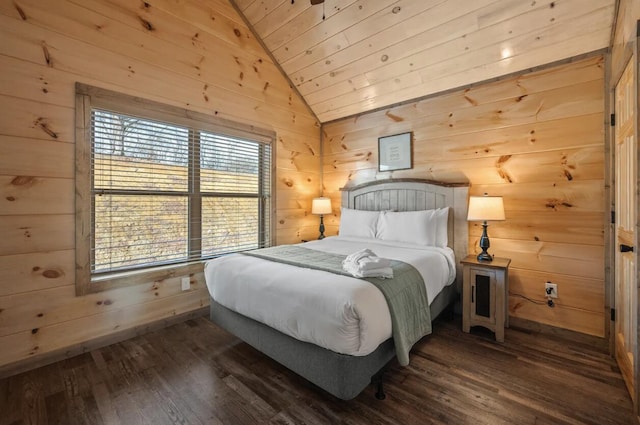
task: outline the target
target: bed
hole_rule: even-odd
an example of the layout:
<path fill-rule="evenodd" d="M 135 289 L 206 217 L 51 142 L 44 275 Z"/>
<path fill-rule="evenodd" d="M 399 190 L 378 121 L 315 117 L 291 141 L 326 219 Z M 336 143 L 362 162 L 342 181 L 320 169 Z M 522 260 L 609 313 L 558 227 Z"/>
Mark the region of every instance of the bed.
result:
<path fill-rule="evenodd" d="M 341 399 L 352 399 L 374 380 L 379 384 L 378 396 L 382 399 L 381 372 L 386 364 L 396 356 L 386 304 L 378 290 L 366 281 L 317 270 L 311 270 L 239 254 L 209 261 L 205 267 L 205 275 L 211 296 L 211 320 L 218 325 L 321 388 Z M 388 253 L 402 253 L 398 259 L 417 267 L 423 276 L 429 274 L 436 287 L 427 288 L 431 320 L 435 319 L 458 299 L 461 275 L 457 259 L 465 257 L 467 246 L 466 210 L 468 190 L 467 185 L 442 183 L 418 180 L 388 180 L 374 182 L 342 190 L 342 206 L 361 215 L 366 211 L 380 211 L 397 212 L 433 210 L 447 208 L 444 247 L 428 247 L 417 249 L 413 244 L 404 246 L 399 242 L 362 239 L 361 235 L 351 235 L 303 244 L 305 249 L 344 254 L 365 246 L 384 255 Z M 327 298 L 339 289 L 360 297 L 337 307 L 325 304 L 324 300 L 297 293 L 298 282 L 317 282 L 318 288 L 329 288 L 314 296 Z M 424 258 L 432 258 L 433 265 L 443 263 L 441 274 L 427 271 Z M 265 305 L 276 305 L 278 317 L 272 317 Z M 334 311 L 345 323 L 335 324 L 330 312 Z M 289 317 L 294 310 L 306 312 L 303 316 Z M 353 331 L 351 322 L 357 322 L 359 327 Z"/>

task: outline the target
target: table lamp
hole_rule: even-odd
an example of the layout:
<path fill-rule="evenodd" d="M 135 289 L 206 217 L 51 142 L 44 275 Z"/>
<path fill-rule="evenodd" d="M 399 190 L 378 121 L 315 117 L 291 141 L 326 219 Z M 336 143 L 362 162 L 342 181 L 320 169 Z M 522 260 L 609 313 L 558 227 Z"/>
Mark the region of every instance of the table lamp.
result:
<path fill-rule="evenodd" d="M 325 229 L 323 221 L 323 215 L 332 213 L 331 199 L 326 197 L 320 197 L 318 198 L 314 198 L 312 202 L 312 214 L 316 215 L 320 215 L 320 228 L 319 226 L 320 235 L 318 239 L 324 239 L 325 237 L 324 233 Z"/>
<path fill-rule="evenodd" d="M 505 215 L 504 211 L 503 198 L 499 196 L 485 196 L 471 196 L 469 200 L 468 214 L 467 221 L 483 221 L 483 230 L 479 245 L 482 251 L 477 257 L 478 261 L 490 262 L 494 259 L 487 251 L 490 246 L 490 242 L 487 233 L 487 221 L 501 221 L 505 220 Z"/>

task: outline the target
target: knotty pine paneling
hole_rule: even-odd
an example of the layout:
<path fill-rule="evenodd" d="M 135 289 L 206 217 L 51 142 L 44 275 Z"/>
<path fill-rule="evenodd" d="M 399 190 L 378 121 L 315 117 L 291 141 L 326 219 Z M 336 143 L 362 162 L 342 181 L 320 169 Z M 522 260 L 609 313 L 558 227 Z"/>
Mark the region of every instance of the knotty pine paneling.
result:
<path fill-rule="evenodd" d="M 118 288 L 108 292 L 93 293 L 76 299 L 74 284 L 4 296 L 0 296 L 0 308 L 5 316 L 0 325 L 0 334 L 6 335 L 32 329 L 55 325 L 57 323 L 73 320 L 138 304 L 143 304 L 154 300 L 176 296 L 182 294 L 180 277 L 174 277 L 164 281 L 152 282 L 128 287 Z M 191 289 L 200 293 L 205 284 L 203 273 L 198 273 L 190 278 Z M 47 308 L 34 314 L 32 305 L 45 306 Z"/>
<path fill-rule="evenodd" d="M 512 316 L 599 336 L 604 336 L 604 214 L 604 61 L 600 55 L 561 65 L 375 112 L 324 124 L 323 186 L 326 194 L 339 206 L 340 188 L 378 179 L 412 177 L 469 182 L 471 196 L 486 193 L 504 196 L 507 221 L 490 224 L 491 254 L 512 258 L 510 312 Z M 377 171 L 377 137 L 413 131 L 414 169 L 382 173 Z M 543 302 L 544 282 L 548 280 L 557 283 L 560 297 L 554 309 L 525 300 L 522 296 Z M 469 247 L 471 252 L 478 252 L 479 223 L 470 223 Z M 334 215 L 326 217 L 327 234 L 337 234 L 339 222 L 339 208 L 334 208 Z"/>
<path fill-rule="evenodd" d="M 0 175 L 0 211 L 7 215 L 17 215 L 30 214 L 37 211 L 47 214 L 74 214 L 74 180 L 65 178 L 10 176 Z"/>
<path fill-rule="evenodd" d="M 114 333 L 197 309 L 208 304 L 208 295 L 201 272 L 191 276 L 191 290 L 182 292 L 179 277 L 76 298 L 74 288 L 74 180 L 75 82 L 80 82 L 276 131 L 276 242 L 297 242 L 317 236 L 317 218 L 310 214 L 310 200 L 320 193 L 319 123 L 269 58 L 230 3 L 225 0 L 201 1 L 149 0 L 141 3 L 124 0 L 0 0 L 0 102 L 3 112 L 0 119 L 0 313 L 0 367 Z"/>
<path fill-rule="evenodd" d="M 50 251 L 35 253 L 8 255 L 0 255 L 0 273 L 3 278 L 0 288 L 0 296 L 23 293 L 30 293 L 56 287 L 74 284 L 75 262 L 75 254 L 73 249 L 58 251 Z M 0 313 L 0 320 L 4 320 L 4 316 Z"/>
<path fill-rule="evenodd" d="M 13 333 L 0 338 L 4 348 L 0 353 L 0 364 L 7 364 L 17 359 L 31 357 L 35 355 L 61 349 L 71 345 L 80 344 L 100 336 L 160 319 L 177 315 L 204 307 L 209 304 L 209 296 L 203 281 L 198 290 L 182 292 L 174 296 L 160 297 L 151 301 L 88 315 L 77 319 L 58 323 L 40 328 Z"/>

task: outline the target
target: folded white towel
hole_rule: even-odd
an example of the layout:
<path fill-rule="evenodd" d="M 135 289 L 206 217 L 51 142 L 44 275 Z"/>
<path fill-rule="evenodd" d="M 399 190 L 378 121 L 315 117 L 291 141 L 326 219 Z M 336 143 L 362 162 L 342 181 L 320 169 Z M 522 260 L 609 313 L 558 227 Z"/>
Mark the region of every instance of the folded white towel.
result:
<path fill-rule="evenodd" d="M 385 258 L 375 257 L 366 257 L 358 261 L 358 267 L 362 270 L 370 270 L 379 268 L 390 267 L 390 260 Z"/>
<path fill-rule="evenodd" d="M 355 265 L 351 263 L 343 264 L 343 269 L 355 277 L 361 278 L 364 277 L 372 277 L 393 278 L 393 269 L 390 267 L 384 267 L 373 269 L 367 270 L 363 270 L 359 268 Z"/>
<path fill-rule="evenodd" d="M 378 257 L 370 249 L 363 249 L 347 256 L 343 262 L 343 269 L 355 277 L 374 277 L 393 278 L 393 270 L 390 266 L 390 260 Z"/>
<path fill-rule="evenodd" d="M 349 255 L 348 255 L 344 261 L 357 263 L 360 260 L 367 257 L 376 257 L 376 255 L 369 249 L 361 249 L 363 250 L 356 251 L 356 252 Z"/>

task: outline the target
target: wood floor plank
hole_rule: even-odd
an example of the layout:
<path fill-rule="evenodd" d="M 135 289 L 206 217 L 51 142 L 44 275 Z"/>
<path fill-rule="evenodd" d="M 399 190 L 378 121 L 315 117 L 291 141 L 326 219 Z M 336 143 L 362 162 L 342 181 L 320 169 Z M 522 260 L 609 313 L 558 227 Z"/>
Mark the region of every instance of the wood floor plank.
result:
<path fill-rule="evenodd" d="M 496 343 L 492 333 L 475 328 L 468 334 L 462 333 L 459 317 L 451 321 L 439 321 L 434 324 L 434 332 L 414 346 L 409 367 L 400 367 L 396 361 L 391 361 L 385 374 L 386 401 L 376 401 L 372 384 L 352 401 L 338 400 L 203 318 L 195 319 L 15 376 L 0 381 L 0 425 L 35 424 L 173 424 L 194 425 L 215 424 L 331 425 L 455 424 L 618 425 L 633 423 L 632 404 L 616 364 L 606 351 L 606 345 L 587 339 L 570 339 L 525 330 L 507 329 L 504 343 Z"/>

